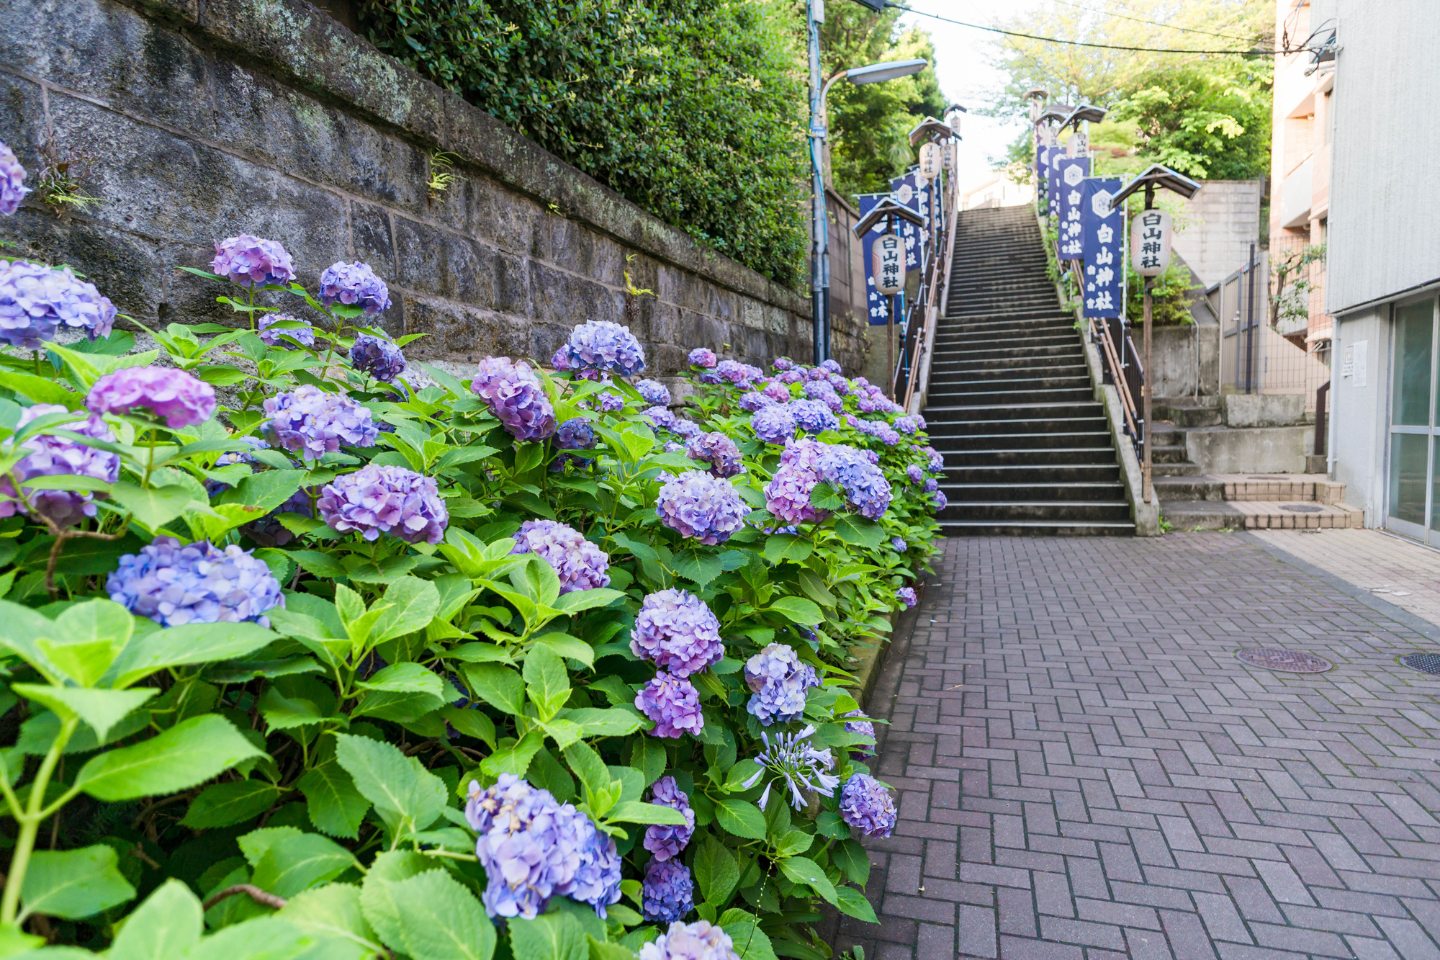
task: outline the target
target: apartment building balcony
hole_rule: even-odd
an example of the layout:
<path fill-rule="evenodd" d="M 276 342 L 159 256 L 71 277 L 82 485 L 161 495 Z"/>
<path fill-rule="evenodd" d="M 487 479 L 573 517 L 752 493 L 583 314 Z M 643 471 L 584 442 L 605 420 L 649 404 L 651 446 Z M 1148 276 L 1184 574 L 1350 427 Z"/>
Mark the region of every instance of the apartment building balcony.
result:
<path fill-rule="evenodd" d="M 1285 176 L 1279 192 L 1280 224 L 1285 229 L 1296 229 L 1306 227 L 1310 219 L 1315 192 L 1314 187 L 1314 174 L 1315 160 L 1313 155 L 1308 157 Z"/>

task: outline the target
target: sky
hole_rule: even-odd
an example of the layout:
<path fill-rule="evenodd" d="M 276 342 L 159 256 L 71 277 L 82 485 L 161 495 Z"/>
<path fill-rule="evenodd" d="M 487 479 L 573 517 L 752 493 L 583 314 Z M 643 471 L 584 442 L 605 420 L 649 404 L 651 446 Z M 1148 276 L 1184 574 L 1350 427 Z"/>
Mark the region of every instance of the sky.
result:
<path fill-rule="evenodd" d="M 908 12 L 901 21 L 906 25 L 917 25 L 929 32 L 934 41 L 937 57 L 936 69 L 941 88 L 949 103 L 959 103 L 970 111 L 962 122 L 958 180 L 962 188 L 991 176 L 994 162 L 1004 154 L 1009 144 L 1025 126 L 1024 121 L 1006 121 L 978 115 L 1005 85 L 1007 77 L 994 66 L 999 35 L 963 27 Z M 1039 0 L 904 0 L 909 7 L 976 23 L 992 24 L 1000 19 L 997 9 L 1002 7 L 1005 18 L 1039 5 Z"/>

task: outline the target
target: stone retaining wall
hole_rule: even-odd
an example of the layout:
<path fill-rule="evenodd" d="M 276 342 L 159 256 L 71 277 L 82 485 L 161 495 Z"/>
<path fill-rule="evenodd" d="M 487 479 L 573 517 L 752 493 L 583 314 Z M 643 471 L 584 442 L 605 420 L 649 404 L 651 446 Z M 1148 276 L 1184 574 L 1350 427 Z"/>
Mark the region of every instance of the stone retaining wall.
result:
<path fill-rule="evenodd" d="M 312 285 L 322 269 L 340 258 L 366 260 L 389 282 L 395 305 L 384 321 L 391 333 L 427 333 L 408 353 L 457 363 L 495 352 L 548 358 L 570 327 L 586 318 L 625 321 L 646 344 L 652 370 L 662 375 L 679 369 L 688 346 L 730 344 L 730 354 L 757 364 L 779 353 L 809 358 L 808 301 L 671 228 L 467 103 L 415 74 L 303 0 L 31 0 L 0 20 L 0 137 L 35 171 L 42 143 L 77 165 L 83 189 L 102 201 L 85 212 L 57 215 L 32 195 L 18 216 L 0 221 L 0 237 L 28 256 L 71 264 L 94 280 L 123 310 L 149 322 L 213 318 L 215 288 L 175 269 L 208 263 L 213 239 L 244 231 L 281 240 L 292 253 L 300 276 Z M 437 149 L 456 155 L 454 185 L 434 197 L 427 191 L 430 155 Z M 852 346 L 838 359 L 855 370 L 864 362 Z"/>

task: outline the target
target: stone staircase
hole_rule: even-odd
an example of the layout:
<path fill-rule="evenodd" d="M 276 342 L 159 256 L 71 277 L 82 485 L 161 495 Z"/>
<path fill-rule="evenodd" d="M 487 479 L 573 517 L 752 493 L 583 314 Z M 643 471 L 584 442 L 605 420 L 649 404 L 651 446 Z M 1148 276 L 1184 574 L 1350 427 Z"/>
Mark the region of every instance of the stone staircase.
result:
<path fill-rule="evenodd" d="M 1032 210 L 1027 205 L 962 211 L 958 217 L 954 259 L 944 318 L 938 324 L 925 416 L 932 444 L 944 455 L 947 467 L 942 487 L 950 504 L 939 518 L 946 534 L 1133 534 L 1135 529 L 1102 405 L 1096 401 L 1073 317 L 1063 311 L 1047 273 L 1043 241 Z"/>

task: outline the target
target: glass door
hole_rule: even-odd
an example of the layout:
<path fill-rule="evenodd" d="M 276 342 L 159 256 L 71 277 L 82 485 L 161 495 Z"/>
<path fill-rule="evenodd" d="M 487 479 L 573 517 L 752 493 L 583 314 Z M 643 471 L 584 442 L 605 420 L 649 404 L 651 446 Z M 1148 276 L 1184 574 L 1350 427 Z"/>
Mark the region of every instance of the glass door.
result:
<path fill-rule="evenodd" d="M 1440 428 L 1440 391 L 1437 387 L 1437 347 L 1440 343 L 1440 318 L 1435 297 L 1396 308 L 1395 319 L 1389 461 L 1389 490 L 1386 526 L 1400 533 L 1440 546 Z"/>

